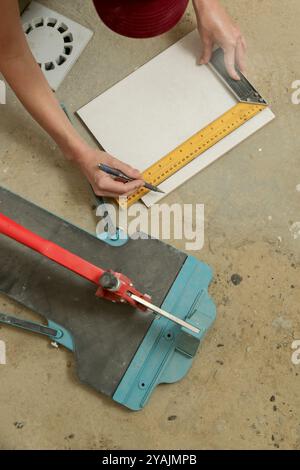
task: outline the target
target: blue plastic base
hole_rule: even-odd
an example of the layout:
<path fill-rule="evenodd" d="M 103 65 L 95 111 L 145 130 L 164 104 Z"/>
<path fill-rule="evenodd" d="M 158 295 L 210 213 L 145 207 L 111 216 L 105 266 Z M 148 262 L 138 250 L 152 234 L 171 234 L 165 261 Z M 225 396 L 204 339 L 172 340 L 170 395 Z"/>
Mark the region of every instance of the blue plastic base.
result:
<path fill-rule="evenodd" d="M 180 380 L 186 375 L 192 364 L 195 355 L 202 339 L 215 319 L 216 315 L 216 308 L 207 291 L 209 285 L 212 279 L 212 270 L 205 264 L 192 257 L 188 257 L 164 302 L 162 308 L 187 321 L 200 329 L 200 334 L 194 334 L 187 329 L 181 327 L 162 317 L 156 317 L 117 389 L 113 397 L 115 401 L 133 410 L 140 410 L 145 406 L 156 386 L 161 383 L 172 383 Z"/>
<path fill-rule="evenodd" d="M 104 232 L 98 235 L 97 234 L 97 238 L 103 241 L 109 245 L 117 247 L 120 247 L 126 244 L 128 240 L 128 237 L 124 230 L 117 228 L 114 234 L 110 234 L 109 232 Z"/>
<path fill-rule="evenodd" d="M 74 344 L 73 339 L 69 331 L 64 328 L 60 325 L 52 321 L 48 320 L 47 320 L 49 328 L 55 329 L 57 331 L 57 335 L 52 337 L 51 337 L 53 341 L 62 345 L 68 349 L 72 351 L 74 351 Z"/>

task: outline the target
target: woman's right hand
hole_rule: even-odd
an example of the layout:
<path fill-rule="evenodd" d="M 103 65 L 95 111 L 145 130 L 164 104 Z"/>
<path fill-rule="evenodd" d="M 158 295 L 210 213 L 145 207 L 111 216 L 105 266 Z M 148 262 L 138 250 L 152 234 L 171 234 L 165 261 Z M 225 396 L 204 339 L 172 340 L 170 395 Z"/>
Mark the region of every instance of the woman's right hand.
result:
<path fill-rule="evenodd" d="M 144 185 L 141 173 L 137 170 L 115 158 L 107 153 L 99 150 L 88 147 L 84 151 L 84 153 L 81 158 L 76 158 L 76 162 L 79 166 L 82 172 L 86 177 L 90 183 L 96 195 L 116 198 L 122 196 L 128 196 L 132 194 L 137 190 Z M 98 169 L 98 164 L 103 163 L 113 168 L 120 170 L 128 176 L 135 179 L 133 182 L 120 182 L 115 180 L 109 175 Z"/>

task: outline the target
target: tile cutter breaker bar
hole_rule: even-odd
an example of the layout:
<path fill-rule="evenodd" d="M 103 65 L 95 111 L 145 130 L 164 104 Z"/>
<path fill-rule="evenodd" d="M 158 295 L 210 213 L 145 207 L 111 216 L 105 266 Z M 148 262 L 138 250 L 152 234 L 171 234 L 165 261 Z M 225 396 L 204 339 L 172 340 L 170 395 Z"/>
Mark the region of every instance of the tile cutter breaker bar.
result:
<path fill-rule="evenodd" d="M 113 302 L 126 303 L 143 311 L 149 310 L 178 324 L 197 334 L 201 331 L 192 325 L 150 303 L 151 297 L 145 294 L 141 294 L 133 285 L 132 281 L 127 277 L 121 273 L 115 272 L 111 270 L 105 270 L 93 264 L 69 251 L 54 243 L 32 232 L 4 215 L 0 213 L 0 233 L 22 244 L 93 283 L 97 286 L 96 296 L 109 300 Z"/>

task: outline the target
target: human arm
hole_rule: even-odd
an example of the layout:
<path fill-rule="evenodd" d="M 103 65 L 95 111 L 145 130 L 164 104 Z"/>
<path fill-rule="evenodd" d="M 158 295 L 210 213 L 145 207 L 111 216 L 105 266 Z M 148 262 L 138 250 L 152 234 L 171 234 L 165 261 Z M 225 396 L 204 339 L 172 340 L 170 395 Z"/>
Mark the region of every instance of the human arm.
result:
<path fill-rule="evenodd" d="M 198 29 L 202 40 L 203 46 L 202 56 L 200 60 L 200 64 L 206 64 L 210 61 L 215 43 L 224 49 L 226 67 L 230 76 L 238 81 L 239 77 L 235 69 L 236 64 L 242 72 L 245 70 L 246 42 L 239 28 L 232 19 L 218 0 L 193 0 L 194 7 L 197 19 Z"/>
<path fill-rule="evenodd" d="M 140 173 L 117 159 L 104 152 L 90 147 L 78 134 L 61 108 L 54 94 L 50 88 L 39 66 L 36 62 L 30 50 L 20 21 L 18 4 L 17 0 L 0 0 L 0 71 L 29 113 L 52 138 L 57 144 L 67 159 L 77 164 L 92 186 L 97 195 L 112 196 L 127 195 L 143 184 L 140 180 L 124 184 L 116 181 L 98 169 L 98 163 L 102 162 L 119 169 L 132 178 L 141 178 Z"/>

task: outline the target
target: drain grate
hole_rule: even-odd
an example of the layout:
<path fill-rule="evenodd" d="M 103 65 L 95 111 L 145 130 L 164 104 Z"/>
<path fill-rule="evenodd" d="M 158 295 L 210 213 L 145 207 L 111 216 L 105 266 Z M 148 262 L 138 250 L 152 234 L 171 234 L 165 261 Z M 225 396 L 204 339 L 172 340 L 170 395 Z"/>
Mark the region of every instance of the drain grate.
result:
<path fill-rule="evenodd" d="M 29 23 L 25 23 L 23 26 L 24 31 L 28 38 L 29 44 L 36 40 L 35 55 L 38 63 L 42 69 L 47 71 L 52 70 L 66 62 L 66 61 L 71 54 L 73 49 L 72 42 L 73 44 L 73 36 L 71 32 L 69 32 L 69 28 L 66 24 L 62 23 L 55 18 L 37 18 Z M 44 47 L 39 47 L 35 37 L 40 35 L 40 30 L 37 32 L 35 31 L 40 28 L 43 28 L 43 34 L 51 37 L 50 40 L 52 43 L 50 50 L 45 50 Z M 54 40 L 56 44 L 57 56 L 51 61 L 51 54 L 53 52 L 53 46 Z M 57 37 L 55 38 L 55 33 Z"/>
<path fill-rule="evenodd" d="M 54 11 L 47 8 L 37 2 L 32 2 L 22 15 L 23 30 L 26 35 L 29 45 L 34 56 L 53 90 L 56 90 L 78 58 L 81 53 L 91 38 L 93 33 L 88 29 Z"/>

